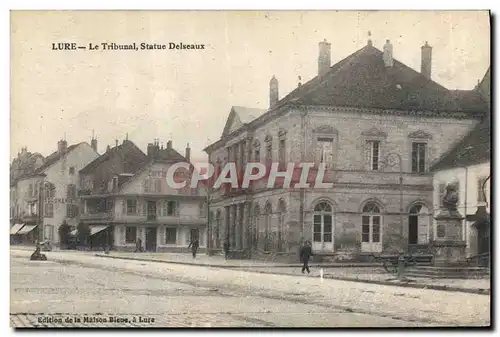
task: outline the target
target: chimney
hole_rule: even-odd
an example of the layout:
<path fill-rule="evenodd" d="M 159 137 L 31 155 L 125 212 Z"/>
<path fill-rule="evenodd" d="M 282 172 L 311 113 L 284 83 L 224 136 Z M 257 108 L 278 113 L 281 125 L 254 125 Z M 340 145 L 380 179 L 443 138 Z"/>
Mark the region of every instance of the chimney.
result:
<path fill-rule="evenodd" d="M 65 140 L 60 140 L 58 143 L 58 152 L 61 154 L 65 153 L 67 150 L 67 141 Z"/>
<path fill-rule="evenodd" d="M 93 138 L 91 140 L 91 146 L 94 151 L 97 152 L 97 139 Z"/>
<path fill-rule="evenodd" d="M 392 67 L 393 65 L 393 46 L 388 39 L 387 41 L 386 39 L 386 43 L 383 48 L 383 57 L 384 63 L 386 67 Z"/>
<path fill-rule="evenodd" d="M 154 156 L 155 145 L 152 143 L 148 143 L 147 150 L 147 157 L 150 159 L 152 159 Z"/>
<path fill-rule="evenodd" d="M 318 75 L 321 76 L 327 73 L 329 70 L 331 66 L 331 44 L 326 41 L 328 40 L 324 39 L 324 41 L 319 43 L 318 69 Z"/>
<path fill-rule="evenodd" d="M 167 143 L 167 149 L 172 149 L 172 142 L 170 139 Z"/>
<path fill-rule="evenodd" d="M 189 143 L 187 143 L 187 146 L 185 150 L 185 157 L 188 162 L 190 162 L 190 150 Z"/>
<path fill-rule="evenodd" d="M 421 47 L 421 74 L 425 76 L 427 79 L 431 79 L 432 56 L 432 47 L 428 45 L 428 42 L 426 41 L 424 46 Z"/>
<path fill-rule="evenodd" d="M 270 101 L 270 107 L 273 107 L 279 100 L 279 96 L 278 81 L 274 75 L 270 81 L 270 89 L 269 93 Z"/>
<path fill-rule="evenodd" d="M 115 139 L 115 147 L 118 147 L 118 139 Z"/>

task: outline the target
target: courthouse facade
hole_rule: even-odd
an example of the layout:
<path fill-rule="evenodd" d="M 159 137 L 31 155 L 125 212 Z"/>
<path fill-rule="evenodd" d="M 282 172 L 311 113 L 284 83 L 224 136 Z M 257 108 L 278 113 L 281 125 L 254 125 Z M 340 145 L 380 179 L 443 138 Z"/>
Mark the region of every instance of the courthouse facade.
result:
<path fill-rule="evenodd" d="M 421 72 L 417 72 L 393 58 L 393 46 L 388 40 L 380 51 L 369 40 L 366 46 L 331 67 L 331 45 L 325 41 L 319 43 L 318 75 L 280 99 L 278 79 L 273 76 L 269 85 L 270 107 L 266 110 L 232 107 L 220 139 L 206 148 L 211 163 L 218 169 L 228 162 L 234 162 L 240 167 L 251 161 L 266 163 L 278 161 L 283 172 L 287 163 L 310 162 L 323 163 L 328 167 L 324 181 L 333 182 L 333 188 L 284 189 L 279 186 L 268 189 L 263 181 L 246 189 L 222 188 L 212 191 L 210 198 L 209 244 L 211 251 L 218 251 L 227 237 L 234 255 L 249 257 L 296 255 L 298 247 L 305 240 L 311 241 L 316 252 L 336 259 L 393 250 L 396 246 L 424 251 L 432 239 L 433 183 L 429 167 L 475 126 L 486 111 L 484 100 L 472 90 L 457 96 L 431 79 L 432 48 L 426 43 L 421 48 L 422 62 Z"/>

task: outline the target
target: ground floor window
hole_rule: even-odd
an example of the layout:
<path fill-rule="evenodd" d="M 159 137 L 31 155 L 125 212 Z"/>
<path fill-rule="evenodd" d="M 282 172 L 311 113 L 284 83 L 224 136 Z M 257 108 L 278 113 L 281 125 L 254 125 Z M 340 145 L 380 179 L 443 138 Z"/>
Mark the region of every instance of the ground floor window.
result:
<path fill-rule="evenodd" d="M 137 234 L 137 227 L 133 226 L 128 226 L 126 227 L 125 238 L 125 242 L 128 243 L 134 243 L 136 242 Z"/>
<path fill-rule="evenodd" d="M 325 202 L 320 202 L 314 207 L 313 222 L 313 243 L 313 250 L 328 251 L 333 251 L 333 208 L 329 203 Z"/>
<path fill-rule="evenodd" d="M 369 203 L 364 206 L 363 210 L 362 221 L 362 245 L 361 250 L 367 252 L 381 252 L 382 248 L 381 232 L 382 224 L 382 219 L 380 209 L 375 203 Z"/>
<path fill-rule="evenodd" d="M 172 227 L 168 227 L 165 231 L 166 234 L 165 241 L 166 244 L 176 244 L 177 242 L 177 228 Z"/>

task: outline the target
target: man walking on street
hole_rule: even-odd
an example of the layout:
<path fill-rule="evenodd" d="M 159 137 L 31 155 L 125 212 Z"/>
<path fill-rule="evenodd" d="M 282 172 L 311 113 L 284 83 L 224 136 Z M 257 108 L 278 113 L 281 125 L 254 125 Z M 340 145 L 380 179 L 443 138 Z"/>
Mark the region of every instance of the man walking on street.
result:
<path fill-rule="evenodd" d="M 193 258 L 196 258 L 197 251 L 199 247 L 199 240 L 197 239 L 193 239 L 195 240 L 191 241 L 188 247 L 188 250 L 191 246 Z"/>
<path fill-rule="evenodd" d="M 229 239 L 226 239 L 224 242 L 223 247 L 226 261 L 228 259 L 229 251 Z"/>
<path fill-rule="evenodd" d="M 303 264 L 302 269 L 302 273 L 303 273 L 307 270 L 308 275 L 310 272 L 309 265 L 308 265 L 310 256 L 313 256 L 311 245 L 309 241 L 306 241 L 300 252 L 300 255 L 301 261 Z"/>

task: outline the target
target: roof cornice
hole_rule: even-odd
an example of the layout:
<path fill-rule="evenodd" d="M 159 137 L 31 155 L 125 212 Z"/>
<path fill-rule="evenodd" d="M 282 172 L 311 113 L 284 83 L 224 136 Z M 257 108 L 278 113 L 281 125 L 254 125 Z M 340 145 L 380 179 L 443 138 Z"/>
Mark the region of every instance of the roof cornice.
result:
<path fill-rule="evenodd" d="M 271 109 L 251 122 L 243 125 L 243 126 L 206 147 L 203 151 L 209 152 L 224 146 L 227 141 L 237 137 L 246 131 L 252 131 L 261 126 L 293 109 L 304 111 L 317 110 L 336 112 L 340 112 L 369 114 L 393 116 L 413 116 L 433 118 L 450 118 L 472 120 L 477 120 L 482 118 L 483 116 L 479 114 L 471 114 L 463 112 L 445 111 L 406 110 L 371 108 L 350 107 L 340 106 L 312 105 L 307 105 L 295 104 L 288 102 L 278 107 Z"/>

